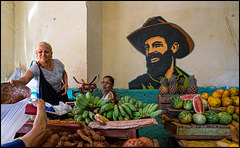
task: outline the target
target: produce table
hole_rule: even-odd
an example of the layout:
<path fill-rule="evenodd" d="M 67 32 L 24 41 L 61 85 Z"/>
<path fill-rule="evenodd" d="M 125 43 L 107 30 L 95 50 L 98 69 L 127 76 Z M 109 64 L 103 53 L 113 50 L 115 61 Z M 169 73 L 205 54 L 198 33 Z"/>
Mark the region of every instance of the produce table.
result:
<path fill-rule="evenodd" d="M 96 131 L 100 131 L 102 135 L 106 137 L 117 138 L 125 138 L 129 139 L 134 138 L 138 138 L 139 133 L 138 132 L 138 128 L 133 128 L 129 129 L 93 129 Z M 78 131 L 76 130 L 83 127 L 82 126 L 81 124 L 67 124 L 57 123 L 55 124 L 47 124 L 47 129 L 49 129 L 54 133 L 58 133 L 62 131 L 67 131 L 74 132 Z M 34 122 L 27 122 L 16 132 L 19 134 L 24 134 L 28 132 L 32 129 L 33 123 Z"/>

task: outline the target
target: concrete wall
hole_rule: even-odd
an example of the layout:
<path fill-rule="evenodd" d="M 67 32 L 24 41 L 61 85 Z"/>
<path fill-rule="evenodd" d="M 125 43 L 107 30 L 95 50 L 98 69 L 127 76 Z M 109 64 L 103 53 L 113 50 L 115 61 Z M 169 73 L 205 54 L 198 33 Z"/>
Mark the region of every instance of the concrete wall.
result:
<path fill-rule="evenodd" d="M 125 37 L 143 25 L 149 17 L 157 16 L 161 16 L 168 21 L 176 24 L 183 28 L 192 38 L 195 43 L 195 47 L 192 53 L 183 59 L 177 59 L 176 65 L 197 78 L 199 87 L 210 86 L 239 86 L 239 1 L 206 1 L 173 1 L 112 1 L 94 2 L 76 1 L 72 2 L 62 1 L 53 2 L 49 1 L 44 2 L 32 1 L 22 1 L 6 2 L 1 2 L 1 37 L 1 67 L 1 82 L 13 73 L 15 67 L 19 67 L 26 71 L 33 59 L 37 60 L 35 53 L 37 43 L 41 41 L 48 41 L 53 47 L 53 57 L 61 60 L 65 65 L 68 73 L 69 85 L 70 88 L 78 88 L 79 84 L 74 81 L 72 77 L 75 76 L 78 80 L 83 79 L 89 82 L 99 73 L 101 78 L 106 75 L 112 75 L 115 79 L 115 88 L 127 89 L 129 81 L 146 72 L 146 67 L 145 56 L 141 54 L 130 44 Z M 100 82 L 97 87 L 101 88 Z"/>
<path fill-rule="evenodd" d="M 146 72 L 146 67 L 145 56 L 141 54 L 131 45 L 126 38 L 131 33 L 139 28 L 146 22 L 148 18 L 156 16 L 162 16 L 166 21 L 174 23 L 178 25 L 186 31 L 191 36 L 194 41 L 195 47 L 192 53 L 183 59 L 177 59 L 176 65 L 191 75 L 195 75 L 199 86 L 239 86 L 239 33 L 239 2 L 223 1 L 206 2 L 200 1 L 139 1 L 104 1 L 103 4 L 102 24 L 103 40 L 102 44 L 103 62 L 103 75 L 111 74 L 116 80 L 115 88 L 129 88 L 127 83 Z"/>
<path fill-rule="evenodd" d="M 60 60 L 65 64 L 65 68 L 68 74 L 69 83 L 71 87 L 79 87 L 72 77 L 74 76 L 77 78 L 87 79 L 87 13 L 86 2 L 82 1 L 66 2 L 68 1 L 54 2 L 48 1 L 44 2 L 32 1 L 29 2 L 25 1 L 15 1 L 12 3 L 15 7 L 14 8 L 14 35 L 4 34 L 11 38 L 15 41 L 13 45 L 14 45 L 13 53 L 10 52 L 11 56 L 14 56 L 13 61 L 12 67 L 8 67 L 6 61 L 2 61 L 1 75 L 5 69 L 12 72 L 4 74 L 10 76 L 14 70 L 15 66 L 25 70 L 29 67 L 32 60 L 37 60 L 35 51 L 39 42 L 44 41 L 48 42 L 52 45 L 53 51 L 53 58 L 56 58 Z M 3 44 L 2 50 L 8 53 L 9 49 L 6 43 L 2 42 Z M 7 28 L 3 28 L 4 31 Z"/>
<path fill-rule="evenodd" d="M 14 70 L 14 34 L 15 30 L 14 25 L 14 5 L 13 1 L 9 1 L 3 2 L 1 0 L 1 81 L 7 81 L 10 76 Z"/>
<path fill-rule="evenodd" d="M 96 76 L 99 74 L 100 77 L 102 73 L 102 2 L 98 1 L 88 1 L 87 4 L 87 80 L 89 84 L 94 78 Z M 99 81 L 97 82 L 98 79 L 95 80 L 97 86 L 101 86 L 101 81 Z"/>

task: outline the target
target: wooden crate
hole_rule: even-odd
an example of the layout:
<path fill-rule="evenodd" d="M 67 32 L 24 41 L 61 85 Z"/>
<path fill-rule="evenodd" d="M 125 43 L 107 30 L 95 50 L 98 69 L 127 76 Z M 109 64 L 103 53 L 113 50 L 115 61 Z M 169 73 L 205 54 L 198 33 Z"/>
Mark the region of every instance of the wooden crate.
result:
<path fill-rule="evenodd" d="M 224 138 L 231 139 L 231 133 L 230 128 L 228 125 L 214 124 L 206 124 L 202 125 L 194 124 L 183 124 L 175 122 L 165 122 L 164 125 L 164 129 L 166 129 L 171 135 L 177 139 L 222 139 Z"/>
<path fill-rule="evenodd" d="M 165 113 L 167 113 L 169 117 L 174 118 L 178 118 L 178 114 L 182 111 L 187 111 L 184 109 L 175 109 L 171 107 L 171 101 L 173 97 L 180 96 L 184 95 L 185 94 L 180 94 L 178 95 L 163 95 L 165 96 L 157 95 L 157 97 L 158 109 L 165 110 Z M 195 112 L 193 109 L 191 110 L 187 110 L 192 114 L 196 113 Z"/>

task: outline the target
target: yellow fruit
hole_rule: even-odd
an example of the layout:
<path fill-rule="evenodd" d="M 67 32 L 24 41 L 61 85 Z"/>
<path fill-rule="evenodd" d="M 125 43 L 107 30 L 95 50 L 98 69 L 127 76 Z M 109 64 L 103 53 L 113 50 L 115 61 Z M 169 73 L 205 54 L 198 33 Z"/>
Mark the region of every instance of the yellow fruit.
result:
<path fill-rule="evenodd" d="M 239 94 L 239 90 L 235 87 L 234 87 L 230 89 L 229 88 L 230 96 L 237 96 Z"/>
<path fill-rule="evenodd" d="M 220 107 L 221 105 L 221 100 L 217 97 L 210 96 L 208 99 L 208 104 L 212 107 Z"/>
<path fill-rule="evenodd" d="M 202 93 L 200 97 L 203 99 L 207 100 L 210 96 L 208 93 Z"/>
<path fill-rule="evenodd" d="M 234 112 L 235 114 L 235 107 L 231 105 L 229 105 L 226 110 L 226 112 L 230 113 L 232 115 Z"/>
<path fill-rule="evenodd" d="M 233 103 L 233 99 L 229 97 L 223 97 L 225 98 L 221 98 L 221 102 L 223 107 L 226 107 L 232 104 Z"/>
<path fill-rule="evenodd" d="M 239 96 L 234 96 L 230 97 L 233 99 L 233 105 L 235 106 L 239 106 Z"/>
<path fill-rule="evenodd" d="M 231 143 L 230 145 L 229 143 L 229 147 L 239 147 L 239 144 L 235 143 Z"/>
<path fill-rule="evenodd" d="M 231 96 L 230 95 L 230 94 L 229 90 L 225 90 L 222 94 L 222 98 L 227 97 Z"/>
<path fill-rule="evenodd" d="M 212 93 L 213 98 L 214 97 L 221 98 L 222 96 L 222 94 L 218 91 L 216 91 Z"/>
<path fill-rule="evenodd" d="M 223 89 L 217 89 L 219 90 L 215 90 L 221 93 L 222 95 L 224 91 Z"/>

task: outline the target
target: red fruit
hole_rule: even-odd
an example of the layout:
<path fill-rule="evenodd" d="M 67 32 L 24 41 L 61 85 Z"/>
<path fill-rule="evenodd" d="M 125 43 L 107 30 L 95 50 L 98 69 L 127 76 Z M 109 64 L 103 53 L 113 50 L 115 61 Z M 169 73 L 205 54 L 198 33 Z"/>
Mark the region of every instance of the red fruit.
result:
<path fill-rule="evenodd" d="M 191 100 L 198 94 L 186 94 L 188 95 L 183 95 L 179 97 L 183 100 Z"/>
<path fill-rule="evenodd" d="M 195 95 L 194 99 L 193 97 L 193 102 L 194 110 L 196 113 L 200 113 L 203 114 L 205 110 L 205 108 L 201 98 L 200 99 L 200 95 Z"/>
<path fill-rule="evenodd" d="M 237 107 L 235 111 L 239 116 L 239 107 Z"/>

